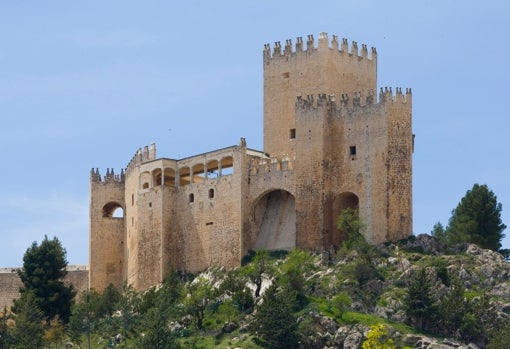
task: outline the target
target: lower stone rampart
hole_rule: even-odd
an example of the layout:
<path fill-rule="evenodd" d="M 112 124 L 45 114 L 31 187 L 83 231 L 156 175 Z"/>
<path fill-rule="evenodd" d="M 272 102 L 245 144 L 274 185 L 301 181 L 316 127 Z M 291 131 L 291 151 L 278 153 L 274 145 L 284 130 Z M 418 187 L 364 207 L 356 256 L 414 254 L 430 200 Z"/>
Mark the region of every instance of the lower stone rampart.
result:
<path fill-rule="evenodd" d="M 0 311 L 5 307 L 10 308 L 13 304 L 13 300 L 20 297 L 19 289 L 23 286 L 23 284 L 17 273 L 18 268 L 0 268 Z M 88 290 L 88 266 L 84 265 L 74 265 L 67 268 L 68 272 L 64 282 L 68 285 L 72 284 L 77 292 L 77 297 L 84 291 Z"/>

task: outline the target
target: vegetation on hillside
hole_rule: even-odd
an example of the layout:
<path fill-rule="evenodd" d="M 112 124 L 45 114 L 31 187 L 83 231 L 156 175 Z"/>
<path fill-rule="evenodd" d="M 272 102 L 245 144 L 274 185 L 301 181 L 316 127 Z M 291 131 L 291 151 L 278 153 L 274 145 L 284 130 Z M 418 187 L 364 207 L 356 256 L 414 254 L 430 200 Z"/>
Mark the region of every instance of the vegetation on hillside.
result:
<path fill-rule="evenodd" d="M 345 210 L 337 222 L 345 239 L 343 246 L 335 255 L 309 253 L 301 250 L 252 252 L 245 258 L 241 267 L 230 271 L 212 268 L 198 275 L 187 275 L 172 270 L 158 287 L 139 292 L 126 284 L 119 290 L 111 285 L 102 292 L 91 290 L 82 294 L 72 306 L 68 321 L 64 321 L 65 312 L 49 315 L 43 311 L 44 298 L 38 301 L 36 290 L 23 292 L 12 313 L 6 310 L 0 315 L 0 348 L 61 348 L 72 342 L 75 348 L 252 348 L 306 348 L 343 347 L 368 349 L 391 348 L 413 348 L 420 342 L 436 340 L 440 342 L 475 343 L 479 348 L 498 349 L 508 347 L 510 331 L 510 266 L 500 254 L 465 243 L 457 244 L 425 235 L 376 246 L 368 245 L 360 232 L 365 226 L 355 210 Z M 39 249 L 35 243 L 26 253 L 31 254 Z M 59 260 L 65 261 L 65 250 L 60 249 Z M 49 299 L 53 299 L 54 293 L 47 292 Z M 53 254 L 46 254 L 46 259 L 53 259 Z M 44 258 L 36 263 L 46 265 Z M 29 262 L 23 272 L 29 271 Z"/>
<path fill-rule="evenodd" d="M 510 251 L 506 249 L 502 249 L 501 241 L 506 236 L 502 233 L 506 228 L 501 219 L 502 204 L 498 203 L 496 195 L 489 189 L 487 185 L 474 184 L 471 190 L 468 190 L 457 206 L 453 211 L 447 227 L 443 227 L 440 222 L 435 224 L 431 234 L 443 242 L 450 244 L 467 243 L 473 243 L 483 248 L 499 252 L 506 256 L 510 256 Z"/>
<path fill-rule="evenodd" d="M 227 271 L 214 268 L 195 276 L 171 272 L 160 286 L 139 293 L 127 285 L 119 291 L 110 285 L 102 294 L 92 290 L 83 294 L 73 307 L 69 324 L 59 327 L 57 322 L 47 323 L 30 294 L 17 313 L 2 318 L 0 322 L 1 348 L 45 347 L 61 349 L 67 341 L 82 348 L 103 348 L 108 347 L 133 348 L 296 348 L 299 343 L 305 348 L 320 348 L 340 338 L 341 328 L 360 328 L 359 333 L 368 335 L 357 339 L 362 348 L 378 348 L 375 341 L 402 348 L 408 344 L 405 336 L 420 335 L 447 337 L 460 341 L 477 343 L 480 347 L 496 348 L 503 329 L 509 328 L 508 317 L 501 306 L 506 300 L 489 288 L 496 280 L 486 274 L 483 250 L 467 249 L 437 251 L 433 254 L 424 252 L 416 242 L 421 239 L 429 243 L 438 242 L 432 238 L 413 237 L 397 244 L 384 244 L 370 251 L 370 258 L 360 257 L 367 251 L 348 250 L 330 258 L 298 250 L 287 253 L 267 253 L 264 262 L 270 271 L 262 274 L 261 297 L 254 297 L 256 285 L 247 274 L 260 259 L 254 259 L 238 269 Z M 495 274 L 510 276 L 510 269 L 501 257 L 500 263 L 493 266 Z"/>

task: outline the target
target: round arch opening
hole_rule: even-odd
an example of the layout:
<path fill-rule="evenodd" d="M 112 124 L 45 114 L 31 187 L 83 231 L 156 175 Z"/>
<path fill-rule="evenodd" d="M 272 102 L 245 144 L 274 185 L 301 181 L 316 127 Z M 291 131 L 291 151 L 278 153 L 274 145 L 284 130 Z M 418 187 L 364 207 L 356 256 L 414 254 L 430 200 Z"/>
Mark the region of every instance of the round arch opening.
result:
<path fill-rule="evenodd" d="M 124 210 L 122 206 L 119 203 L 115 202 L 110 202 L 103 206 L 102 212 L 103 216 L 103 217 L 112 218 L 124 218 Z"/>
<path fill-rule="evenodd" d="M 279 250 L 293 250 L 296 246 L 296 221 L 295 198 L 292 194 L 284 190 L 274 190 L 267 193 L 258 199 L 253 210 L 252 233 L 252 249 Z"/>
<path fill-rule="evenodd" d="M 338 229 L 337 224 L 338 219 L 343 210 L 348 209 L 352 209 L 359 213 L 359 199 L 357 195 L 351 192 L 343 192 L 334 198 L 332 205 L 332 215 L 330 223 L 330 244 L 336 249 L 340 247 L 342 242 L 345 238 L 345 234 Z"/>

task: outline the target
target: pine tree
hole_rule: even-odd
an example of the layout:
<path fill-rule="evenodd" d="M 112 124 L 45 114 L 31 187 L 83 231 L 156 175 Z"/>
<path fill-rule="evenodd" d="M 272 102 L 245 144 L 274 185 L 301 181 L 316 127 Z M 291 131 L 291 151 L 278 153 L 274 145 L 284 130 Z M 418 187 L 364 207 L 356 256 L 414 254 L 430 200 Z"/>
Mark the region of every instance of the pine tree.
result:
<path fill-rule="evenodd" d="M 297 348 L 297 324 L 296 317 L 291 313 L 294 306 L 291 301 L 294 297 L 284 290 L 278 288 L 277 284 L 273 283 L 265 292 L 262 298 L 262 303 L 257 308 L 252 325 L 251 330 L 266 341 L 269 344 L 275 348 Z"/>
<path fill-rule="evenodd" d="M 145 334 L 139 337 L 137 347 L 143 349 L 174 349 L 180 348 L 167 324 L 168 316 L 160 311 L 159 307 L 153 307 L 147 311 L 143 318 L 143 325 L 145 329 L 141 331 Z"/>
<path fill-rule="evenodd" d="M 407 295 L 404 302 L 406 314 L 408 318 L 414 326 L 421 330 L 426 330 L 431 322 L 434 321 L 435 313 L 434 300 L 433 302 L 431 291 L 431 283 L 427 277 L 425 269 L 420 269 L 419 271 L 413 274 L 409 282 Z"/>
<path fill-rule="evenodd" d="M 35 298 L 36 303 L 43 313 L 45 319 L 47 323 L 57 315 L 66 324 L 69 320 L 71 313 L 71 307 L 75 293 L 73 286 L 66 286 L 63 280 L 67 273 L 66 268 L 67 266 L 66 253 L 60 242 L 56 237 L 49 241 L 46 235 L 40 246 L 35 241 L 32 245 L 26 252 L 23 258 L 23 267 L 18 272 L 22 282 L 23 286 L 20 290 L 21 295 L 28 292 L 32 293 Z M 15 302 L 15 307 L 18 308 L 18 302 Z"/>
<path fill-rule="evenodd" d="M 32 292 L 24 292 L 21 297 L 17 314 L 15 318 L 15 326 L 12 333 L 14 347 L 18 349 L 27 349 L 42 348 L 44 343 L 43 340 L 44 331 L 43 324 L 44 315 L 38 306 L 36 298 Z"/>
<path fill-rule="evenodd" d="M 7 308 L 4 306 L 3 312 L 0 313 L 0 349 L 5 349 L 10 348 L 11 336 L 11 335 L 8 324 L 9 315 L 8 314 Z"/>
<path fill-rule="evenodd" d="M 437 222 L 433 227 L 432 232 L 431 230 L 431 235 L 438 239 L 438 240 L 442 242 L 446 242 L 447 238 L 445 229 L 441 223 L 439 222 Z"/>
<path fill-rule="evenodd" d="M 507 228 L 502 222 L 501 218 L 502 204 L 497 202 L 497 198 L 491 190 L 485 185 L 475 184 L 471 190 L 467 191 L 465 196 L 461 200 L 457 207 L 452 212 L 452 216 L 449 221 L 449 225 L 446 230 L 447 241 L 451 243 L 460 243 L 465 242 L 474 243 L 483 248 L 499 251 L 501 247 L 501 241 L 504 237 L 503 231 Z"/>

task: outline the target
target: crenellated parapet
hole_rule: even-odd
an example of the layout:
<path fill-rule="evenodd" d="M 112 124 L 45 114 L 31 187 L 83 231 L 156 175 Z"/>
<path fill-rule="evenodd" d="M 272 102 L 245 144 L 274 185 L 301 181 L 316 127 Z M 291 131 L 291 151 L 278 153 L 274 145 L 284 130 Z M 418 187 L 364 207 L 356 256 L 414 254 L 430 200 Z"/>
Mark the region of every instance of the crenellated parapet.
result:
<path fill-rule="evenodd" d="M 378 99 L 374 90 L 358 91 L 351 94 L 343 93 L 338 99 L 335 95 L 319 94 L 316 96 L 312 95 L 302 96 L 298 96 L 296 102 L 296 107 L 300 109 L 306 109 L 315 108 L 323 106 L 328 106 L 334 108 L 357 108 L 380 103 L 411 104 L 412 98 L 412 93 L 411 88 L 406 88 L 404 94 L 401 87 L 397 87 L 393 94 L 392 87 L 380 88 Z"/>
<path fill-rule="evenodd" d="M 113 168 L 108 168 L 106 173 L 103 179 L 97 167 L 96 169 L 92 168 L 90 172 L 90 179 L 91 183 L 113 183 L 111 182 L 124 183 L 125 181 L 125 174 L 124 169 L 121 169 L 121 173 L 119 174 L 115 174 Z"/>
<path fill-rule="evenodd" d="M 318 45 L 316 46 L 315 40 L 313 35 L 307 35 L 306 48 L 304 48 L 303 39 L 302 37 L 297 37 L 295 46 L 293 45 L 291 39 L 287 39 L 283 48 L 280 41 L 276 41 L 272 48 L 269 43 L 264 45 L 263 55 L 265 63 L 275 58 L 303 54 L 309 54 L 319 50 L 331 49 L 347 55 L 363 59 L 376 60 L 377 56 L 377 51 L 373 46 L 370 51 L 370 54 L 366 44 L 361 44 L 361 51 L 359 50 L 357 41 L 352 41 L 350 48 L 347 39 L 343 38 L 341 44 L 340 43 L 337 36 L 333 34 L 331 41 L 329 39 L 328 34 L 323 32 L 319 34 Z"/>
<path fill-rule="evenodd" d="M 251 157 L 249 164 L 249 171 L 250 175 L 254 175 L 268 173 L 284 171 L 293 170 L 293 162 L 289 155 L 286 155 L 278 157 Z"/>
<path fill-rule="evenodd" d="M 126 168 L 126 175 L 130 174 L 134 168 L 145 162 L 151 161 L 156 159 L 156 146 L 154 142 L 149 146 L 144 146 L 143 148 L 139 148 L 132 158 L 128 164 Z"/>

